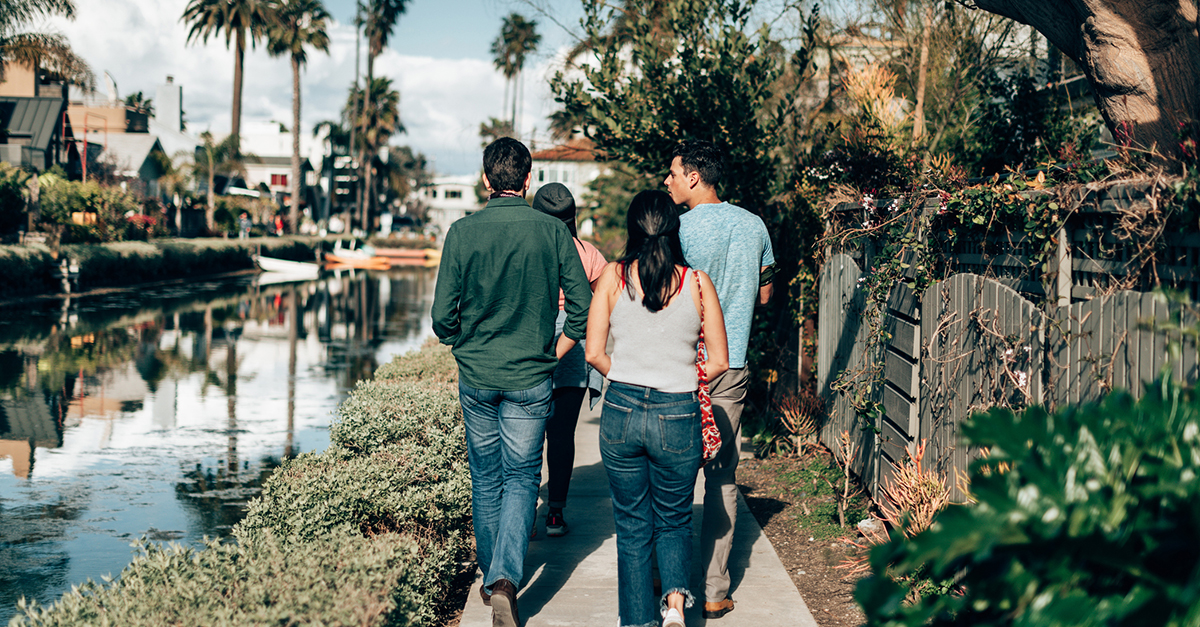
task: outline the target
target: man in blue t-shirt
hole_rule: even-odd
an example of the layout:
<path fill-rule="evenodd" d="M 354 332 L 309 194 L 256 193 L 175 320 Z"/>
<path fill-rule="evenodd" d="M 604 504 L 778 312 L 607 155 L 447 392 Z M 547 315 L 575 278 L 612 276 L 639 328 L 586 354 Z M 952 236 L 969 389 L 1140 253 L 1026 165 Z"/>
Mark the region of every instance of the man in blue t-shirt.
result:
<path fill-rule="evenodd" d="M 723 173 L 723 154 L 710 142 L 686 139 L 675 149 L 665 183 L 673 201 L 690 209 L 681 218 L 680 237 L 685 259 L 690 266 L 708 274 L 716 288 L 724 317 L 728 340 L 730 369 L 710 382 L 714 418 L 721 433 L 722 447 L 716 458 L 704 466 L 705 488 L 701 544 L 701 560 L 706 569 L 704 618 L 721 618 L 733 609 L 733 601 L 728 596 L 730 584 L 728 561 L 736 518 L 737 494 L 735 474 L 739 456 L 740 420 L 748 388 L 746 356 L 755 303 L 766 304 L 772 295 L 771 278 L 775 262 L 767 229 L 759 217 L 741 208 L 719 200 L 716 189 Z"/>

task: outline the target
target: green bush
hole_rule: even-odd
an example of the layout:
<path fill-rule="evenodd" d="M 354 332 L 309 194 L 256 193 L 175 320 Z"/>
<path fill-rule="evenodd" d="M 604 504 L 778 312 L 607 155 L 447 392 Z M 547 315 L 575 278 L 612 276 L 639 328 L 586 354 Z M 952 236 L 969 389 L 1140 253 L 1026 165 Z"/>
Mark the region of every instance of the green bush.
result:
<path fill-rule="evenodd" d="M 412 625 L 406 617 L 416 615 L 411 592 L 414 579 L 423 573 L 425 556 L 417 541 L 393 533 L 367 538 L 344 530 L 330 535 L 321 543 L 293 544 L 266 537 L 253 544 L 230 545 L 212 541 L 202 551 L 178 546 L 140 546 L 141 552 L 110 586 L 90 581 L 66 594 L 50 609 L 29 604 L 9 623 L 13 626 L 50 627 L 84 625 L 163 625 L 186 626 L 236 625 Z"/>
<path fill-rule="evenodd" d="M 60 281 L 52 276 L 57 265 L 48 248 L 38 245 L 31 246 L 0 246 L 0 297 L 5 297 L 22 294 L 59 290 Z"/>
<path fill-rule="evenodd" d="M 859 584 L 857 595 L 871 625 L 1075 626 L 1080 625 L 1200 625 L 1200 389 L 1182 389 L 1172 382 L 1151 384 L 1140 401 L 1121 391 L 1110 394 L 1102 403 L 1071 407 L 1050 415 L 1038 406 L 1019 413 L 1000 408 L 976 415 L 962 428 L 969 446 L 988 448 L 989 454 L 971 464 L 970 490 L 974 503 L 944 509 L 930 529 L 908 541 L 899 533 L 871 554 L 874 575 Z M 950 582 L 942 591 L 905 603 L 905 591 L 886 575 L 914 574 L 923 568 L 932 580 Z"/>
<path fill-rule="evenodd" d="M 25 206 L 26 202 L 26 185 L 31 175 L 21 169 L 6 163 L 0 162 L 0 236 L 11 235 L 24 227 L 26 220 Z"/>
<path fill-rule="evenodd" d="M 376 381 L 418 380 L 457 383 L 457 366 L 449 346 L 443 345 L 435 341 L 432 341 L 421 350 L 408 354 L 378 368 L 375 374 Z"/>
<path fill-rule="evenodd" d="M 400 381 L 396 382 L 362 382 L 338 410 L 338 418 L 332 423 L 330 436 L 332 442 L 353 452 L 371 453 L 387 445 L 409 442 L 430 446 L 446 434 L 461 436 L 462 417 L 457 391 L 445 386 Z M 452 452 L 465 454 L 461 440 Z"/>

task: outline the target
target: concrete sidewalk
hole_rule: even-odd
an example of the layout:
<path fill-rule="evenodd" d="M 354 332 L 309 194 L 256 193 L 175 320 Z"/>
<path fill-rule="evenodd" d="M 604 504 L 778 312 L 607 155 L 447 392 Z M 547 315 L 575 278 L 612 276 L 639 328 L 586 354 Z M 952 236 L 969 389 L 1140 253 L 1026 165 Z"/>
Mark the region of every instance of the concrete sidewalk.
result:
<path fill-rule="evenodd" d="M 607 480 L 598 448 L 600 407 L 589 411 L 585 404 L 576 433 L 577 452 L 565 516 L 570 534 L 557 538 L 546 537 L 544 526 L 546 492 L 543 484 L 538 519 L 538 537 L 531 541 L 525 564 L 525 580 L 517 598 L 520 614 L 526 626 L 584 626 L 611 627 L 618 623 L 617 596 L 616 538 Z M 694 509 L 694 539 L 692 589 L 699 602 L 684 615 L 689 627 L 710 624 L 714 627 L 759 627 L 792 626 L 816 627 L 816 623 L 776 553 L 739 496 L 739 511 L 730 563 L 736 609 L 720 619 L 707 621 L 702 617 L 703 585 L 698 545 L 703 491 L 702 473 L 698 476 Z M 461 620 L 461 627 L 491 627 L 491 610 L 480 602 L 478 589 L 483 579 L 478 573 Z"/>

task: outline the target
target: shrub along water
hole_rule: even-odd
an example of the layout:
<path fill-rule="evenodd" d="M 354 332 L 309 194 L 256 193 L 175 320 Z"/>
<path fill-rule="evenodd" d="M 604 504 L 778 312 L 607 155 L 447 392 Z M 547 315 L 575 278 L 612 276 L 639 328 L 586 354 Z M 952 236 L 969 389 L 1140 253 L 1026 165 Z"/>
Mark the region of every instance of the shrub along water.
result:
<path fill-rule="evenodd" d="M 146 242 L 123 242 L 104 244 L 70 244 L 61 246 L 59 254 L 77 261 L 80 269 L 79 284 L 82 289 L 133 285 L 146 282 L 238 271 L 253 268 L 252 254 L 261 249 L 262 254 L 291 260 L 314 261 L 316 249 L 322 246 L 324 239 L 313 237 L 245 239 L 165 239 Z M 25 246 L 0 246 L 0 298 L 59 291 L 60 284 L 54 273 L 59 263 L 49 248 L 39 245 Z"/>
<path fill-rule="evenodd" d="M 257 625 L 272 624 L 379 625 L 425 626 L 435 624 L 445 615 L 448 592 L 470 551 L 470 486 L 460 410 L 452 382 L 457 378 L 454 363 L 446 348 L 434 344 L 382 367 L 378 379 L 360 384 L 341 407 L 331 430 L 332 445 L 322 453 L 306 453 L 286 462 L 264 485 L 262 495 L 250 503 L 248 514 L 234 529 L 235 545 L 212 542 L 200 550 L 171 546 L 141 546 L 141 552 L 114 583 L 87 582 L 46 609 L 30 603 L 13 620 L 12 627 L 87 624 Z"/>
<path fill-rule="evenodd" d="M 969 446 L 988 449 L 988 454 L 971 464 L 970 504 L 943 509 L 929 529 L 909 539 L 896 530 L 890 542 L 872 551 L 873 576 L 860 583 L 857 594 L 871 626 L 963 625 L 1004 626 L 1148 625 L 1175 626 L 1200 624 L 1200 413 L 1200 388 L 1187 389 L 1162 380 L 1147 387 L 1140 401 L 1125 392 L 1113 392 L 1100 403 L 1067 408 L 1051 414 L 1036 406 L 1017 413 L 1004 407 L 977 414 L 962 428 Z M 922 571 L 943 587 L 910 603 L 904 601 L 908 590 L 891 580 Z"/>

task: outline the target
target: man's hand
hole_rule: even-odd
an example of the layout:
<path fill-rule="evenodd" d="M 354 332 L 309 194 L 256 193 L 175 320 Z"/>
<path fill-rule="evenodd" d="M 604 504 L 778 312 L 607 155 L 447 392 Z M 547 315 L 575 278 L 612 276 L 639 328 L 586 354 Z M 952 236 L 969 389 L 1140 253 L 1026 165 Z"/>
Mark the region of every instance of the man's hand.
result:
<path fill-rule="evenodd" d="M 569 339 L 565 334 L 560 334 L 556 347 L 556 353 L 557 359 L 561 360 L 576 344 L 576 340 Z"/>

